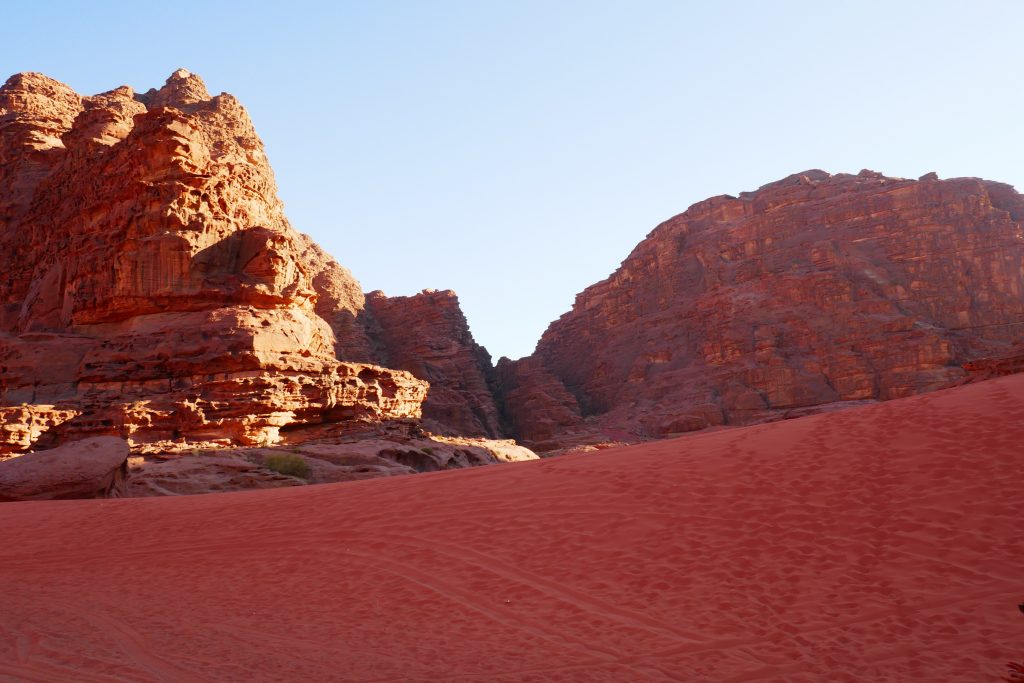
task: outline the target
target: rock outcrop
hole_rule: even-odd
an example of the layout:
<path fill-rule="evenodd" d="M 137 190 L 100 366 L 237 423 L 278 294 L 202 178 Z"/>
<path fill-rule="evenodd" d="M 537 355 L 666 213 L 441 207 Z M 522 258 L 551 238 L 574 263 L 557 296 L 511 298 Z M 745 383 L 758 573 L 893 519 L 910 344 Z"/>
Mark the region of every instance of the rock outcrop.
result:
<path fill-rule="evenodd" d="M 380 422 L 366 421 L 361 423 L 335 423 L 289 432 L 281 445 L 269 448 L 196 449 L 186 456 L 157 453 L 137 455 L 131 458 L 126 496 L 132 497 L 193 494 L 326 483 L 436 471 L 537 459 L 537 455 L 513 441 L 432 435 L 424 431 L 418 423 L 407 421 Z M 275 470 L 275 459 L 280 463 L 282 459 L 302 473 L 282 474 Z"/>
<path fill-rule="evenodd" d="M 505 420 L 514 432 L 522 434 L 535 443 L 564 445 L 568 434 L 584 434 L 587 441 L 592 435 L 585 425 L 579 403 L 560 380 L 537 357 L 527 357 L 517 361 L 501 358 L 496 368 L 497 386 L 501 396 Z"/>
<path fill-rule="evenodd" d="M 488 379 L 493 372 L 490 355 L 474 341 L 454 291 L 425 290 L 419 294 L 407 297 L 387 297 L 380 292 L 371 292 L 366 299 L 366 310 L 372 318 L 372 335 L 377 341 L 377 363 L 408 371 L 416 377 L 428 381 L 432 387 L 423 406 L 423 417 L 434 430 L 466 435 L 498 438 L 502 432 L 498 411 Z"/>
<path fill-rule="evenodd" d="M 200 77 L 179 69 L 163 87 L 139 95 L 126 86 L 92 97 L 81 97 L 66 86 L 39 74 L 17 74 L 0 87 L 0 435 L 0 452 L 18 452 L 99 434 L 117 434 L 138 446 L 186 447 L 193 442 L 245 445 L 275 443 L 282 428 L 367 417 L 379 420 L 419 418 L 428 384 L 403 370 L 380 367 L 362 315 L 365 300 L 354 277 L 288 224 L 263 147 L 243 107 L 228 93 L 210 97 Z"/>
<path fill-rule="evenodd" d="M 112 436 L 85 439 L 51 450 L 33 453 L 0 461 L 0 502 L 88 498 L 113 498 L 125 495 L 129 448 L 124 440 Z"/>
<path fill-rule="evenodd" d="M 870 172 L 832 175 L 818 170 L 797 174 L 746 194 L 709 198 L 657 227 L 609 278 L 579 293 L 572 310 L 550 325 L 530 358 L 498 364 L 504 413 L 515 435 L 542 449 L 556 448 L 582 435 L 595 439 L 659 437 L 719 425 L 747 424 L 815 410 L 821 406 L 897 398 L 942 387 L 961 380 L 973 359 L 1003 357 L 1024 334 L 1024 198 L 1007 185 L 971 178 L 940 180 L 931 173 L 914 182 Z"/>
<path fill-rule="evenodd" d="M 310 272 L 313 287 L 317 294 L 315 309 L 317 314 L 329 324 L 335 335 L 335 354 L 340 359 L 348 361 L 380 364 L 385 365 L 375 343 L 368 334 L 367 327 L 373 325 L 367 321 L 366 298 L 359 284 L 348 270 L 328 254 L 307 235 L 301 235 L 302 250 L 301 259 Z"/>
<path fill-rule="evenodd" d="M 406 298 L 364 293 L 350 272 L 287 222 L 263 147 L 244 108 L 230 94 L 209 95 L 200 77 L 179 69 L 163 87 L 140 94 L 125 86 L 87 97 L 41 74 L 18 74 L 0 87 L 0 454 L 27 453 L 102 434 L 123 437 L 137 455 L 297 443 L 299 430 L 340 423 L 363 424 L 418 419 L 432 433 L 492 438 L 515 435 L 542 450 L 659 437 L 711 427 L 759 422 L 862 402 L 902 397 L 978 377 L 1017 371 L 1024 328 L 1024 198 L 1007 185 L 975 179 L 897 179 L 866 171 L 853 175 L 808 171 L 735 197 L 713 197 L 655 228 L 612 276 L 580 293 L 572 310 L 550 326 L 531 357 L 492 365 L 487 351 L 475 343 L 453 292 L 428 290 Z"/>
<path fill-rule="evenodd" d="M 963 383 L 981 381 L 1024 372 L 1024 337 L 1011 349 L 1000 356 L 994 357 L 983 357 L 975 358 L 965 363 L 963 367 L 968 373 Z"/>

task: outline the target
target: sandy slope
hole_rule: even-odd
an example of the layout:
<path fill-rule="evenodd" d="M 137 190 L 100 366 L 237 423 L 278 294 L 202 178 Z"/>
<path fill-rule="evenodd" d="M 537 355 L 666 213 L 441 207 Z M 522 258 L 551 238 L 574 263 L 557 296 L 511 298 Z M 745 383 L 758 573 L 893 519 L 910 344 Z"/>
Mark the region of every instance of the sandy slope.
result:
<path fill-rule="evenodd" d="M 0 679 L 39 681 L 457 680 L 462 681 L 998 681 L 1008 659 L 1024 659 L 1024 619 L 1015 607 L 1024 595 L 1024 378 L 1019 376 L 850 411 L 546 461 L 337 485 L 182 498 L 24 503 L 0 505 Z"/>

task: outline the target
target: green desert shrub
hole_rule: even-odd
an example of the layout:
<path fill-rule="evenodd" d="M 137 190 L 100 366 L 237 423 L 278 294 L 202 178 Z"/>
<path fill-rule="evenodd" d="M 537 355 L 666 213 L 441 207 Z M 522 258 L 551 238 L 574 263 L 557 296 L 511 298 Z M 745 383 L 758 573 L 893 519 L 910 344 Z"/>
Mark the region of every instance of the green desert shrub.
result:
<path fill-rule="evenodd" d="M 298 477 L 306 479 L 310 474 L 310 470 L 309 466 L 304 459 L 300 456 L 292 454 L 271 454 L 264 457 L 264 465 L 274 471 L 284 475 Z"/>

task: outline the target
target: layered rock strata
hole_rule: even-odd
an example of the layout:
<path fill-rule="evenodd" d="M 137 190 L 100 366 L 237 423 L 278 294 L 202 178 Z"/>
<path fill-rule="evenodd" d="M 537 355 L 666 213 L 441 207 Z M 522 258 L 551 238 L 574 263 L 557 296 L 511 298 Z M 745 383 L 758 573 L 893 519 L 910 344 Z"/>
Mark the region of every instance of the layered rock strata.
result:
<path fill-rule="evenodd" d="M 467 435 L 499 438 L 503 430 L 488 377 L 493 373 L 490 355 L 474 341 L 454 291 L 425 290 L 419 294 L 407 297 L 387 297 L 381 292 L 371 292 L 366 299 L 366 308 L 372 319 L 372 335 L 377 341 L 377 360 L 382 364 L 404 370 L 430 383 L 431 389 L 423 406 L 423 417 L 435 430 Z"/>
<path fill-rule="evenodd" d="M 968 373 L 964 383 L 985 380 L 1024 372 L 1024 337 L 1020 342 L 1003 355 L 996 357 L 984 357 L 972 359 L 964 364 L 964 368 Z"/>
<path fill-rule="evenodd" d="M 1007 185 L 975 179 L 893 179 L 868 171 L 853 175 L 808 171 L 739 196 L 710 198 L 654 229 L 612 276 L 580 293 L 572 310 L 550 326 L 530 358 L 491 365 L 489 355 L 473 339 L 453 292 L 428 290 L 411 297 L 366 296 L 353 275 L 286 220 L 266 155 L 244 108 L 229 94 L 211 97 L 199 77 L 179 69 L 162 88 L 140 94 L 125 86 L 88 98 L 41 74 L 16 74 L 0 90 L 0 454 L 39 450 L 87 436 L 119 434 L 138 452 L 272 445 L 309 426 L 423 418 L 431 432 L 492 437 L 514 434 L 546 450 L 581 444 L 654 438 L 703 428 L 771 420 L 859 402 L 889 399 L 1018 368 L 1024 316 L 1024 199 Z"/>
<path fill-rule="evenodd" d="M 359 361 L 372 361 L 370 346 L 358 325 L 340 325 L 337 313 L 346 309 L 354 322 L 364 301 L 356 280 L 287 223 L 261 143 L 243 107 L 229 94 L 211 97 L 199 77 L 179 69 L 161 89 L 138 95 L 126 86 L 92 97 L 81 97 L 62 84 L 39 74 L 14 75 L 0 90 L 0 407 L 1 449 L 10 452 L 51 445 L 85 435 L 118 434 L 134 443 L 220 442 L 226 445 L 274 443 L 282 427 L 365 417 L 381 420 L 419 417 L 428 384 L 406 372 Z M 330 309 L 335 327 L 319 314 Z"/>
<path fill-rule="evenodd" d="M 550 325 L 530 358 L 498 365 L 505 414 L 515 435 L 541 448 L 555 448 L 581 434 L 598 439 L 620 436 L 657 437 L 714 426 L 744 424 L 806 412 L 820 406 L 897 398 L 946 386 L 965 377 L 964 364 L 980 358 L 1003 357 L 1024 334 L 1024 198 L 1007 185 L 971 178 L 940 180 L 932 173 L 916 181 L 870 173 L 832 175 L 818 170 L 797 174 L 737 197 L 719 196 L 702 202 L 655 228 L 610 277 L 578 294 L 572 310 Z"/>

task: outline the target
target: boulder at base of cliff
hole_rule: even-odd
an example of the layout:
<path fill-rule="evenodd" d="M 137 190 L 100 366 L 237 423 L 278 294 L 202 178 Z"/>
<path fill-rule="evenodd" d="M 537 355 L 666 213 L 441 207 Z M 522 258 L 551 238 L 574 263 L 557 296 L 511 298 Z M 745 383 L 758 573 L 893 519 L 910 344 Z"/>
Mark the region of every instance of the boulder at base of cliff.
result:
<path fill-rule="evenodd" d="M 123 439 L 112 437 L 97 437 L 76 441 L 51 450 L 27 454 L 0 462 L 0 501 L 100 498 L 115 498 L 124 495 L 129 447 Z"/>

